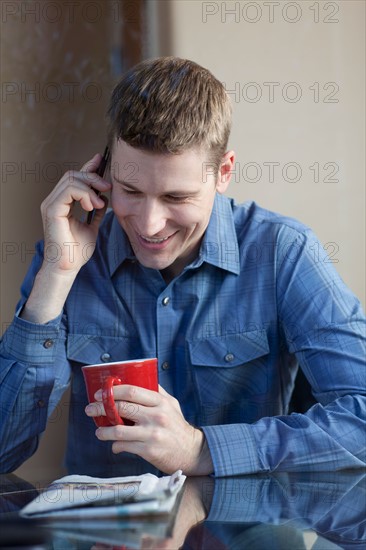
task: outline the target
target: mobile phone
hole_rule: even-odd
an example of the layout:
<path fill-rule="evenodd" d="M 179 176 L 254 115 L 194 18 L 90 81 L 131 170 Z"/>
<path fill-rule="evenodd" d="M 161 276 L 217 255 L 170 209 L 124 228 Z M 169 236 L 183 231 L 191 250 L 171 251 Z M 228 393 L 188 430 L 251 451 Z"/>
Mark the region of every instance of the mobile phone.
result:
<path fill-rule="evenodd" d="M 102 177 L 103 177 L 110 157 L 110 151 L 108 146 L 106 146 L 101 161 L 97 170 L 96 169 L 96 174 Z M 92 221 L 95 213 L 95 209 L 91 210 L 93 211 L 88 212 L 87 219 L 87 224 L 89 225 Z M 92 188 L 96 193 L 99 197 L 101 191 L 98 191 L 93 188 Z"/>

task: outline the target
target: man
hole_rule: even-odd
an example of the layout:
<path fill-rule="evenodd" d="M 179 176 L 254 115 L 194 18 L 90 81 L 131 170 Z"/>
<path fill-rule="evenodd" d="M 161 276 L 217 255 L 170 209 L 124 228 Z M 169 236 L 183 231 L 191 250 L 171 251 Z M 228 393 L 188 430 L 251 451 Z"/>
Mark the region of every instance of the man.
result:
<path fill-rule="evenodd" d="M 188 60 L 162 58 L 143 62 L 128 72 L 114 90 L 109 110 L 110 177 L 102 178 L 95 173 L 102 158 L 97 154 L 78 172 L 67 172 L 41 206 L 45 235 L 22 288 L 22 298 L 13 322 L 3 338 L 0 395 L 2 411 L 1 440 L 2 472 L 14 469 L 36 450 L 39 435 L 44 431 L 48 418 L 71 379 L 70 423 L 66 463 L 70 472 L 115 475 L 129 463 L 134 473 L 153 467 L 168 474 L 181 467 L 187 475 L 212 474 L 219 476 L 278 470 L 323 470 L 360 467 L 365 464 L 365 353 L 363 329 L 365 319 L 359 304 L 321 253 L 315 257 L 314 250 L 321 250 L 312 231 L 295 221 L 261 209 L 254 203 L 239 205 L 225 197 L 235 157 L 227 148 L 232 112 L 223 85 L 208 71 Z M 80 367 L 86 364 L 155 356 L 159 362 L 159 393 L 131 386 L 115 386 L 114 393 L 120 412 L 135 425 L 95 428 L 92 417 L 97 407 L 88 405 Z M 309 382 L 318 403 L 305 414 L 286 414 L 299 363 Z M 74 217 L 72 206 L 76 200 L 86 212 L 97 210 L 91 225 Z M 96 193 L 110 191 L 112 212 L 106 214 L 107 201 Z"/>

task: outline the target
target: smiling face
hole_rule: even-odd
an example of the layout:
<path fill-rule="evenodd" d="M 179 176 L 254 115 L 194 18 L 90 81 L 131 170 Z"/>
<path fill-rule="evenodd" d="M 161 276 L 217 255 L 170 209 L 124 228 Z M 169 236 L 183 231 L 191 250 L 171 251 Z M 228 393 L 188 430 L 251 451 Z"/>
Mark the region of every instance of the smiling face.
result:
<path fill-rule="evenodd" d="M 121 226 L 125 230 L 138 261 L 146 267 L 161 270 L 167 280 L 174 278 L 197 256 L 202 238 L 209 222 L 216 192 L 222 193 L 226 190 L 230 177 L 230 172 L 233 162 L 233 155 L 227 154 L 217 176 L 208 170 L 205 174 L 205 159 L 200 150 L 191 149 L 177 155 L 169 154 L 153 153 L 131 147 L 120 139 L 115 143 L 112 154 L 111 173 L 113 187 L 111 197 L 112 207 Z"/>

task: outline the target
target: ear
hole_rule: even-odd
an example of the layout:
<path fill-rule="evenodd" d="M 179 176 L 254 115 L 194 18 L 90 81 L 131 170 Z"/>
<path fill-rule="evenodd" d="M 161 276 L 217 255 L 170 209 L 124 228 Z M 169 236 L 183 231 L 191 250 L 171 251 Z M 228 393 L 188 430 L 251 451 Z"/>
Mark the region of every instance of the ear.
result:
<path fill-rule="evenodd" d="M 221 194 L 225 193 L 228 187 L 230 180 L 235 161 L 235 151 L 227 151 L 223 157 L 221 163 L 219 170 L 217 182 L 216 187 L 217 192 Z"/>

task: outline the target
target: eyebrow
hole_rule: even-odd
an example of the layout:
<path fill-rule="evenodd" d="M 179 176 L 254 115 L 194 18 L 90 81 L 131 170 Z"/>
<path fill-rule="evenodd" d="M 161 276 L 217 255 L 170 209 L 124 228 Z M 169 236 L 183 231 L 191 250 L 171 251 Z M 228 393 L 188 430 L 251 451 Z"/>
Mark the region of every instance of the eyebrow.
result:
<path fill-rule="evenodd" d="M 133 190 L 134 190 L 138 191 L 139 190 L 130 183 L 124 180 L 119 180 L 117 177 L 113 176 L 112 176 L 115 182 L 119 184 L 127 187 Z"/>
<path fill-rule="evenodd" d="M 124 180 L 120 180 L 117 176 L 112 173 L 111 174 L 112 176 L 115 181 L 120 184 L 125 185 L 127 186 L 135 189 L 129 182 Z M 135 181 L 137 180 L 132 180 Z"/>
<path fill-rule="evenodd" d="M 190 191 L 176 190 L 172 190 L 165 193 L 163 194 L 165 195 L 180 196 L 195 196 L 199 194 L 201 190 Z M 113 177 L 116 183 L 120 184 L 129 189 L 135 191 L 140 192 L 141 190 L 135 187 L 135 186 L 128 182 L 124 180 L 120 180 L 116 177 Z"/>

